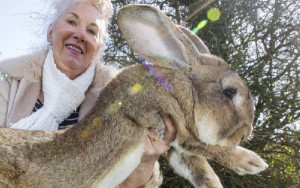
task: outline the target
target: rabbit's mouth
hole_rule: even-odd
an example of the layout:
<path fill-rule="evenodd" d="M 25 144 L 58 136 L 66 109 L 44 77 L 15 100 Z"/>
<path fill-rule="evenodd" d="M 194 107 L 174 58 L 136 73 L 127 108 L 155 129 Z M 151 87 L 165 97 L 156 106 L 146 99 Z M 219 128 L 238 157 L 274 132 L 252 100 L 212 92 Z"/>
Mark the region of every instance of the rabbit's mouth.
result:
<path fill-rule="evenodd" d="M 252 126 L 248 124 L 244 123 L 242 126 L 237 129 L 230 135 L 225 138 L 224 139 L 226 143 L 225 145 L 230 146 L 236 146 L 242 141 L 247 141 L 250 136 L 252 132 Z"/>

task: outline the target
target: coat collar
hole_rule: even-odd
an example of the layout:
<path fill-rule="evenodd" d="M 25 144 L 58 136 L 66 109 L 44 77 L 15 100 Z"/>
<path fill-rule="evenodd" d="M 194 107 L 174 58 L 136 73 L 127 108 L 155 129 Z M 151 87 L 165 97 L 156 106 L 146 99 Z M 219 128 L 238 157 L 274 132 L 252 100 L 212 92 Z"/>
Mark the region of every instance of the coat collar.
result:
<path fill-rule="evenodd" d="M 40 80 L 42 75 L 42 66 L 44 62 L 47 53 L 47 49 L 42 51 L 36 52 L 32 54 L 20 56 L 15 58 L 8 59 L 1 61 L 0 62 L 0 72 L 2 72 L 15 79 L 19 80 L 23 78 L 24 78 L 29 81 L 35 82 Z"/>

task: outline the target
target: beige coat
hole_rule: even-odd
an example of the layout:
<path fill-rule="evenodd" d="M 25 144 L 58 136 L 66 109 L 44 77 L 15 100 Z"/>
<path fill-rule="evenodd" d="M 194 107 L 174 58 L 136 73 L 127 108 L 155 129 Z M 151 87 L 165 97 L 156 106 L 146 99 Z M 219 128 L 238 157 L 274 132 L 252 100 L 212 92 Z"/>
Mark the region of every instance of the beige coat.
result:
<path fill-rule="evenodd" d="M 22 118 L 27 116 L 31 113 L 39 95 L 41 89 L 42 67 L 47 53 L 46 49 L 45 51 L 38 52 L 28 55 L 6 60 L 0 62 L 0 72 L 6 73 L 9 76 L 0 83 L 0 126 L 9 127 L 10 124 L 16 122 Z M 93 106 L 100 92 L 107 82 L 110 79 L 118 72 L 115 68 L 103 65 L 98 63 L 96 67 L 94 80 L 87 91 L 85 100 L 82 102 L 79 115 L 79 120 L 81 120 L 89 111 Z"/>

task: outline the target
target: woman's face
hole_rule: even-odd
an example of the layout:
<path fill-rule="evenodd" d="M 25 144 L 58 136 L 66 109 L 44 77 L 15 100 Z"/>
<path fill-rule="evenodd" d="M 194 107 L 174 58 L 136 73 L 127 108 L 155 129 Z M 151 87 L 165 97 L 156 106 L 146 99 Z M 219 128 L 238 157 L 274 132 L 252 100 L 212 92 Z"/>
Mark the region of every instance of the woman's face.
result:
<path fill-rule="evenodd" d="M 101 19 L 99 13 L 96 8 L 92 5 L 88 3 L 76 3 L 68 8 L 55 22 L 51 24 L 48 30 L 47 39 L 51 44 L 53 48 L 54 58 L 58 69 L 64 73 L 71 79 L 75 79 L 79 75 L 84 72 L 91 63 L 97 54 L 100 47 L 100 37 L 102 33 L 101 30 Z"/>

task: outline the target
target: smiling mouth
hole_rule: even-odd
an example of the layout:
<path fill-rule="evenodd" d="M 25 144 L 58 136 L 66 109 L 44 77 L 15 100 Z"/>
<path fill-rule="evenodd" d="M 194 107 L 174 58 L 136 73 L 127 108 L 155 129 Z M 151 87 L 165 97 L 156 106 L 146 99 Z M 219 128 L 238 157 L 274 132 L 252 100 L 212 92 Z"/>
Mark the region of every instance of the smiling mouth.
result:
<path fill-rule="evenodd" d="M 70 44 L 67 44 L 66 46 L 68 50 L 69 50 L 74 54 L 79 55 L 83 55 L 83 50 L 78 46 Z"/>

